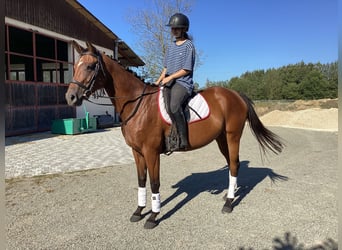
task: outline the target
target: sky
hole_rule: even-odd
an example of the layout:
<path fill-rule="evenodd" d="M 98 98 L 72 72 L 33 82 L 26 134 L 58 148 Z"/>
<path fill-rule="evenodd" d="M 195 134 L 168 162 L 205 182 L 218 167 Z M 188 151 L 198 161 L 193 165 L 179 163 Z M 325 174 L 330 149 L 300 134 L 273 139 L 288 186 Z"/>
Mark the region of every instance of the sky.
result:
<path fill-rule="evenodd" d="M 194 81 L 203 87 L 207 81 L 225 81 L 249 71 L 271 69 L 301 62 L 308 63 L 329 63 L 337 61 L 338 57 L 338 0 L 207 0 L 193 0 L 192 10 L 188 15 L 190 22 L 189 34 L 193 37 L 196 50 L 201 52 L 201 65 L 194 71 Z M 123 1 L 105 0 L 79 0 L 80 3 L 114 33 L 122 39 L 133 51 L 137 52 L 135 46 L 139 37 L 131 30 L 131 26 L 125 16 L 138 8 L 149 8 L 146 2 L 153 3 L 153 0 L 127 0 Z"/>

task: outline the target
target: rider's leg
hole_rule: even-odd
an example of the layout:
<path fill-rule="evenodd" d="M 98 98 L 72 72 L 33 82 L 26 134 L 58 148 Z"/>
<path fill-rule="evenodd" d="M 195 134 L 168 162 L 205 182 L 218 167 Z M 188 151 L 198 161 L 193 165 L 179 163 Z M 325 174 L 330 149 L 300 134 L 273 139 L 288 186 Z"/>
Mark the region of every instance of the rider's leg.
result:
<path fill-rule="evenodd" d="M 172 122 L 176 125 L 177 131 L 179 135 L 180 139 L 179 149 L 185 149 L 189 147 L 188 142 L 187 123 L 184 116 L 183 107 L 184 102 L 189 98 L 189 96 L 188 92 L 185 87 L 177 83 L 172 87 L 171 93 L 170 104 L 170 110 Z"/>

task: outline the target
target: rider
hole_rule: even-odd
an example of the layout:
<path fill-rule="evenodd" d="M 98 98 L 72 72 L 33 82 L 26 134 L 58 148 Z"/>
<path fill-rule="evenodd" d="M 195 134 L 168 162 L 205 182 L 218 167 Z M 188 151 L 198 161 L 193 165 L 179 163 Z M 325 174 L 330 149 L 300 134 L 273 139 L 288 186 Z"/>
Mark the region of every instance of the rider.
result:
<path fill-rule="evenodd" d="M 179 149 L 188 149 L 187 124 L 184 114 L 183 107 L 184 102 L 189 98 L 193 90 L 193 73 L 195 61 L 195 48 L 187 33 L 189 29 L 189 19 L 183 13 L 176 13 L 170 17 L 169 22 L 167 26 L 171 27 L 171 35 L 175 38 L 168 48 L 164 60 L 164 68 L 159 78 L 155 83 L 157 85 L 171 85 L 170 101 L 169 105 L 170 117 L 172 121 L 175 125 L 180 138 Z"/>

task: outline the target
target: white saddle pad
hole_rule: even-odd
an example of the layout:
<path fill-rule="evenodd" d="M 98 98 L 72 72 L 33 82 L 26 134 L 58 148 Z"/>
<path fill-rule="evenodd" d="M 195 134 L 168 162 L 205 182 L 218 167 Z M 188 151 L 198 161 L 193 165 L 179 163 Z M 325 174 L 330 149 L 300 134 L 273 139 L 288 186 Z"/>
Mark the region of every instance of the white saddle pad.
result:
<path fill-rule="evenodd" d="M 200 93 L 198 93 L 190 100 L 188 104 L 189 108 L 189 112 L 186 112 L 186 116 L 188 123 L 197 122 L 195 121 L 203 120 L 209 117 L 210 113 L 210 110 L 208 105 L 206 101 Z M 166 123 L 171 124 L 171 119 L 166 110 L 162 90 L 163 92 L 163 87 L 161 87 L 158 96 L 159 110 L 161 115 L 163 119 Z"/>

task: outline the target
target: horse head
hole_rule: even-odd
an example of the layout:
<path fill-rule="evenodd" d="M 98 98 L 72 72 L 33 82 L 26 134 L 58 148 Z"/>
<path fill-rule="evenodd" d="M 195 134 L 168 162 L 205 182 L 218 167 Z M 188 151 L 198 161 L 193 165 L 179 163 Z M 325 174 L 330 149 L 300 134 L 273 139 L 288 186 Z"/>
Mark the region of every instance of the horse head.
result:
<path fill-rule="evenodd" d="M 68 104 L 72 106 L 74 105 L 78 106 L 81 105 L 83 100 L 88 98 L 94 91 L 103 87 L 103 83 L 106 75 L 103 66 L 103 62 L 101 53 L 90 43 L 86 41 L 87 48 L 84 48 L 75 41 L 71 41 L 73 46 L 79 54 L 80 56 L 79 60 L 74 64 L 74 73 L 73 78 L 69 85 L 68 89 L 65 95 L 66 100 Z"/>

